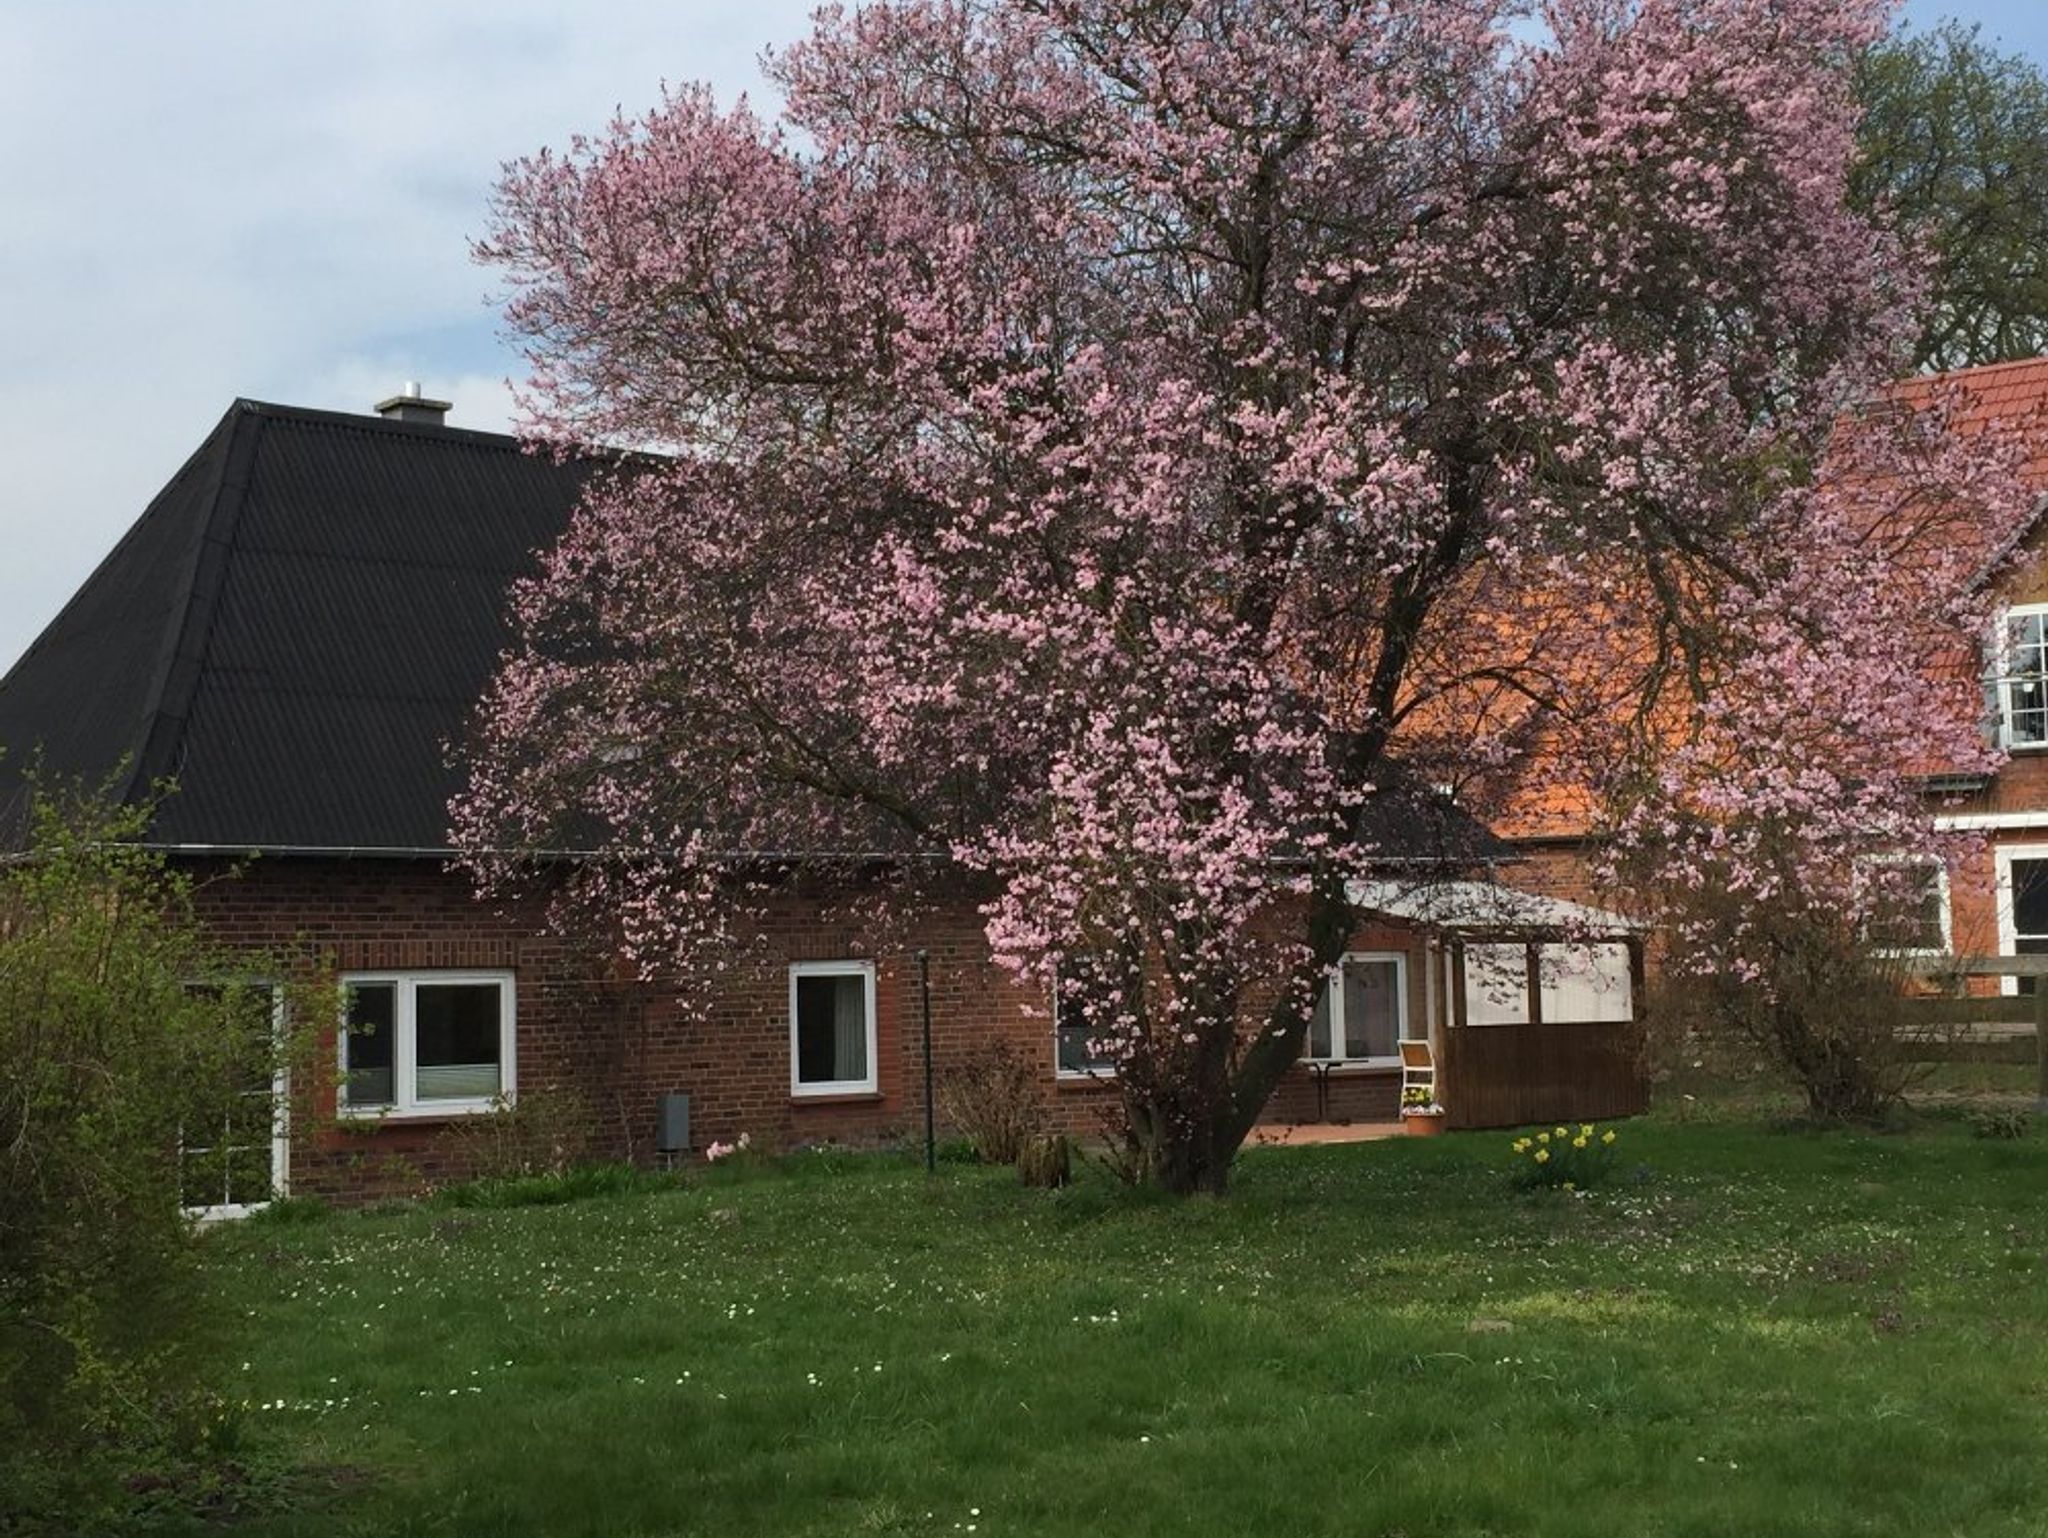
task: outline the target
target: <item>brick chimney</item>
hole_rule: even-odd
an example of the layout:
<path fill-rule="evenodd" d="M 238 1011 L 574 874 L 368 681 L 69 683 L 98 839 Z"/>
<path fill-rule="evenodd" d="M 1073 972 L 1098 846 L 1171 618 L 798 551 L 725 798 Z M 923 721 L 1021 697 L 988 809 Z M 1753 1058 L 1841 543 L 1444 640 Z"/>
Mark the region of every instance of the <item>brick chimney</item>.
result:
<path fill-rule="evenodd" d="M 377 403 L 375 409 L 378 415 L 390 420 L 421 422 L 442 425 L 452 402 L 422 397 L 420 382 L 407 380 L 402 392 Z"/>

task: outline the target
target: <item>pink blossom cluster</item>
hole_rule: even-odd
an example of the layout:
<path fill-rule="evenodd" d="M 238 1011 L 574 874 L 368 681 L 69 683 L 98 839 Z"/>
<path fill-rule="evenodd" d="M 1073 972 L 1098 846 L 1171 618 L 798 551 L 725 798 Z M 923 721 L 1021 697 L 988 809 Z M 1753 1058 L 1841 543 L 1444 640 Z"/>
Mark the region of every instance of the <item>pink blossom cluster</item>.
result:
<path fill-rule="evenodd" d="M 735 1141 L 729 1142 L 715 1140 L 708 1145 L 705 1151 L 706 1163 L 716 1163 L 749 1149 L 750 1145 L 750 1134 L 742 1132 Z"/>

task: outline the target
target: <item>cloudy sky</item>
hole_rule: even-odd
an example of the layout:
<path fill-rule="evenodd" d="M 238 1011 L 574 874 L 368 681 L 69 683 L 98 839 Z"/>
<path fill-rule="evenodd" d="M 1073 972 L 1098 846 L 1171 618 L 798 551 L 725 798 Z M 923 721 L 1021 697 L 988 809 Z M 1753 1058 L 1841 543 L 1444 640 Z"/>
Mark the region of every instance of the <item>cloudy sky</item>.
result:
<path fill-rule="evenodd" d="M 500 163 L 653 103 L 663 81 L 710 80 L 724 98 L 759 90 L 759 49 L 800 35 L 813 0 L 435 0 L 299 0 L 0 0 L 0 669 L 10 665 L 237 396 L 358 411 L 412 379 L 455 404 L 455 424 L 499 429 L 510 414 L 505 379 L 518 365 L 498 339 L 488 276 L 468 262 L 468 242 L 484 230 L 486 197 Z M 2048 61 L 2048 13 L 2034 0 L 1911 0 L 1917 22 L 1960 13 L 2019 50 Z"/>

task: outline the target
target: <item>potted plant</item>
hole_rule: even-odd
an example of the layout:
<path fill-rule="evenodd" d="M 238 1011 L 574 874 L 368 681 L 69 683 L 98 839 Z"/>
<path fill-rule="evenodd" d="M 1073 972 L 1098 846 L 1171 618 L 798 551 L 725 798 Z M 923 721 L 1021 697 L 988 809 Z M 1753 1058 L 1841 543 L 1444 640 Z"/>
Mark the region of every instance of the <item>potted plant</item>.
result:
<path fill-rule="evenodd" d="M 1412 1086 L 1403 1091 L 1401 1112 L 1404 1129 L 1410 1136 L 1433 1136 L 1441 1133 L 1445 1126 L 1445 1109 L 1435 1099 L 1431 1089 L 1420 1086 Z"/>

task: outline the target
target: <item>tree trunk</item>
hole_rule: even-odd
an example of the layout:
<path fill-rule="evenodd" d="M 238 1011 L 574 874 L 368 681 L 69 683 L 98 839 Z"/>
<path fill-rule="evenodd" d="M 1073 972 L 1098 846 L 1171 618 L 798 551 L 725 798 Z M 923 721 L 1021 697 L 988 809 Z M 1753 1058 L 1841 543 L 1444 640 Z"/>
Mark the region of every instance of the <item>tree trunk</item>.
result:
<path fill-rule="evenodd" d="M 1224 1194 L 1233 1161 L 1280 1081 L 1299 1058 L 1310 1015 L 1295 1002 L 1298 995 L 1290 989 L 1273 1005 L 1258 1035 L 1237 1055 L 1234 1070 L 1227 1049 L 1236 1032 L 1235 991 L 1217 999 L 1217 1017 L 1203 1027 L 1202 1071 L 1185 1084 L 1125 1083 L 1124 1103 L 1129 1150 L 1138 1180 L 1175 1195 Z M 1341 877 L 1332 871 L 1319 876 L 1311 895 L 1307 923 L 1312 981 L 1340 960 L 1349 941 L 1353 917 Z"/>

